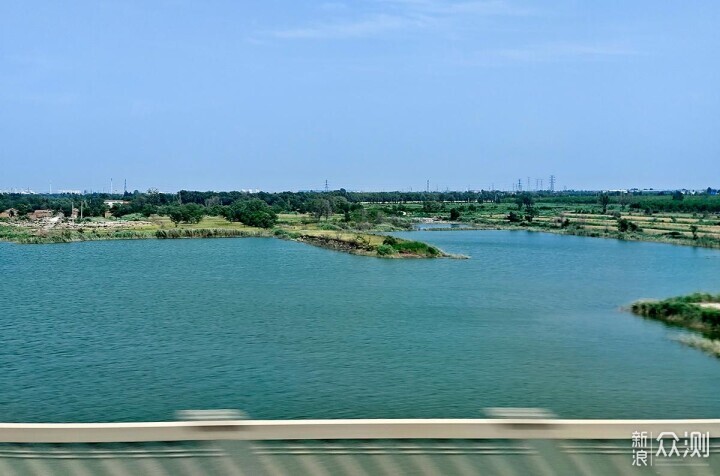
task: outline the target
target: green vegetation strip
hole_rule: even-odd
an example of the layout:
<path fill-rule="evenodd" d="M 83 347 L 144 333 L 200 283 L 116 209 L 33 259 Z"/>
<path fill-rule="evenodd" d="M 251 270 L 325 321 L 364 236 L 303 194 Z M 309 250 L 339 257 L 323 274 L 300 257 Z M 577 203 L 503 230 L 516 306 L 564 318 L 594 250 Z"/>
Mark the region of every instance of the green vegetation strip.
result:
<path fill-rule="evenodd" d="M 704 293 L 695 293 L 690 295 L 671 298 L 659 301 L 639 301 L 631 304 L 631 310 L 634 314 L 709 334 L 720 334 L 720 295 L 715 295 Z"/>

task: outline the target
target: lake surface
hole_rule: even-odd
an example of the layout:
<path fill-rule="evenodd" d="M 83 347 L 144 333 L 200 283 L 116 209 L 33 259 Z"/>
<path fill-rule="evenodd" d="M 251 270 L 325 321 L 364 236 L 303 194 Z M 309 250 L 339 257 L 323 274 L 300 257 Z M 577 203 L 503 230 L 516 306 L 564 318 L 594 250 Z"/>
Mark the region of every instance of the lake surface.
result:
<path fill-rule="evenodd" d="M 720 416 L 720 360 L 671 340 L 678 331 L 621 311 L 620 307 L 640 298 L 659 298 L 695 291 L 720 291 L 720 251 L 516 231 L 450 231 L 397 233 L 473 257 L 468 260 L 385 260 L 354 256 L 278 239 L 249 239 L 112 241 L 51 245 L 19 245 L 0 243 L 0 421 L 115 421 L 172 419 L 175 409 L 233 408 L 245 410 L 252 418 L 481 417 L 483 407 L 545 407 L 566 418 L 695 418 Z"/>

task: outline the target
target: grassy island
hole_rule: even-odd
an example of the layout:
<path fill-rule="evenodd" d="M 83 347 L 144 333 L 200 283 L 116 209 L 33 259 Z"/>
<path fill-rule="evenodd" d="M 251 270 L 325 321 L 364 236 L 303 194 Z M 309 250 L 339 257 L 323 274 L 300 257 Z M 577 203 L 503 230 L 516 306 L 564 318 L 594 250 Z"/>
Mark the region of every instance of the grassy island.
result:
<path fill-rule="evenodd" d="M 639 301 L 631 304 L 631 311 L 638 315 L 710 334 L 720 334 L 720 295 L 715 295 L 704 293 L 696 293 L 685 296 L 675 297 L 658 301 Z"/>
<path fill-rule="evenodd" d="M 685 296 L 676 297 L 657 301 L 644 300 L 633 303 L 630 308 L 633 313 L 649 319 L 659 320 L 668 324 L 700 332 L 700 334 L 682 335 L 674 338 L 684 344 L 720 358 L 720 294 L 716 295 L 704 293 L 696 293 Z"/>

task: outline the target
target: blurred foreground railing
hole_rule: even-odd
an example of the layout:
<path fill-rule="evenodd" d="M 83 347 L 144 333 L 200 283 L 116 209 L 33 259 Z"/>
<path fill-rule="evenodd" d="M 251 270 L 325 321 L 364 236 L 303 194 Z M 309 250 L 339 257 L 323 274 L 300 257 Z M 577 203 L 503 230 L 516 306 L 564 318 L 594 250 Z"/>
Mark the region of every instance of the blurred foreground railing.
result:
<path fill-rule="evenodd" d="M 55 474 L 167 475 L 212 474 L 253 475 L 308 474 L 329 475 L 344 474 L 361 475 L 390 474 L 451 475 L 496 474 L 500 475 L 557 474 L 652 474 L 661 469 L 662 474 L 720 475 L 720 456 L 712 458 L 720 449 L 716 440 L 710 440 L 709 457 L 657 457 L 646 467 L 634 466 L 634 435 L 655 436 L 672 432 L 682 438 L 691 432 L 709 433 L 713 438 L 720 435 L 720 420 L 566 420 L 546 418 L 509 418 L 500 419 L 314 420 L 287 421 L 269 420 L 210 420 L 134 423 L 45 424 L 0 423 L 0 475 Z"/>

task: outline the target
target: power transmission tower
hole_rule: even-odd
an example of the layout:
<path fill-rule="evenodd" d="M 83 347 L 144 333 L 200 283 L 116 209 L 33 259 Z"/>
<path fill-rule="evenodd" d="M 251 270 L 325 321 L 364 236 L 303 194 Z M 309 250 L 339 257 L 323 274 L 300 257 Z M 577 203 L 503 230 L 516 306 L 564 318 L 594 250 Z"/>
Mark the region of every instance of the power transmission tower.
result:
<path fill-rule="evenodd" d="M 555 177 L 556 176 L 552 175 L 550 177 L 550 191 L 553 192 L 554 192 L 555 188 Z"/>
<path fill-rule="evenodd" d="M 325 183 L 325 191 L 326 193 L 329 192 L 328 180 L 326 178 Z"/>
<path fill-rule="evenodd" d="M 517 190 L 518 192 L 522 192 L 522 184 L 521 179 L 518 179 L 517 186 Z"/>
<path fill-rule="evenodd" d="M 430 183 L 429 178 L 426 183 L 426 192 L 430 193 Z"/>

